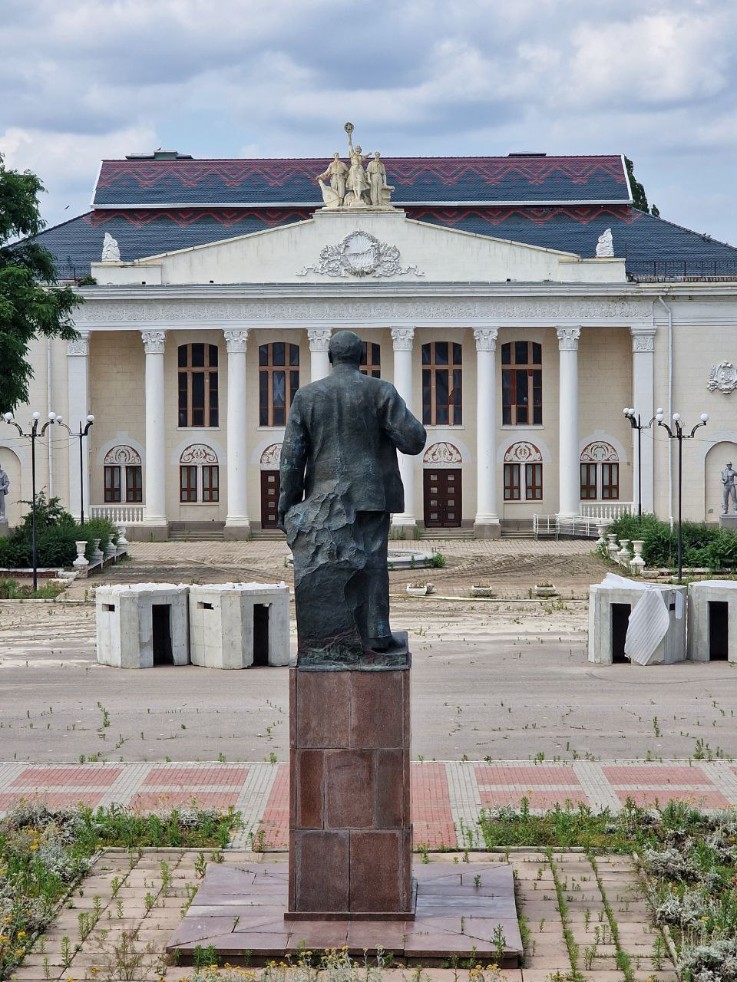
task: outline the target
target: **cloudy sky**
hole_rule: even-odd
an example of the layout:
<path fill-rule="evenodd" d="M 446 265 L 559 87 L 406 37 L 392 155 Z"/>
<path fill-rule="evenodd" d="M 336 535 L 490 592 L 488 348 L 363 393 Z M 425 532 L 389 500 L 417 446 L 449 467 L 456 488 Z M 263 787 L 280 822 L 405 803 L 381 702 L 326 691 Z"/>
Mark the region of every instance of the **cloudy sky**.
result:
<path fill-rule="evenodd" d="M 562 154 L 626 154 L 634 160 L 636 174 L 664 218 L 737 245 L 737 209 L 734 189 L 737 158 L 737 2 L 731 0 L 446 0 L 0 0 L 0 149 L 9 167 L 37 171 L 48 189 L 41 209 L 50 225 L 87 210 L 100 160 L 162 147 L 203 157 L 329 156 L 344 144 L 343 123 L 350 118 L 364 147 L 388 155 L 500 155 L 523 150 Z"/>

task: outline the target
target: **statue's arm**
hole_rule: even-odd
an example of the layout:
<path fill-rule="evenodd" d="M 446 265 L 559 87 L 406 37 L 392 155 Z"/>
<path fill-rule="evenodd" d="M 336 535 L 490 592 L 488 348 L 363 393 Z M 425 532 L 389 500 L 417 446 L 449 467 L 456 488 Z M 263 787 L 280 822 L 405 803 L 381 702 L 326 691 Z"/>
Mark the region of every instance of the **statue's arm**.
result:
<path fill-rule="evenodd" d="M 422 452 L 425 446 L 427 435 L 424 427 L 408 408 L 405 402 L 393 386 L 388 385 L 384 392 L 383 406 L 384 428 L 386 433 L 400 452 L 411 455 L 416 455 Z"/>
<path fill-rule="evenodd" d="M 280 472 L 280 494 L 278 506 L 278 527 L 284 528 L 283 522 L 287 511 L 302 500 L 304 492 L 304 481 L 309 445 L 307 433 L 296 398 L 288 419 L 281 453 Z"/>

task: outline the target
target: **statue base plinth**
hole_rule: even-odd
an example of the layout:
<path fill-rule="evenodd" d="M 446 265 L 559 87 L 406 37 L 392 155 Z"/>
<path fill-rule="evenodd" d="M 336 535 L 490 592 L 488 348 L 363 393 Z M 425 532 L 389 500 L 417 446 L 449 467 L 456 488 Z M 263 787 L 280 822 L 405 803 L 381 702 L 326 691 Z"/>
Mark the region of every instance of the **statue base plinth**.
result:
<path fill-rule="evenodd" d="M 8 536 L 9 532 L 9 524 L 7 519 L 0 518 L 0 538 Z"/>
<path fill-rule="evenodd" d="M 737 531 L 737 512 L 724 515 L 720 515 L 719 522 L 720 527 L 732 531 Z"/>

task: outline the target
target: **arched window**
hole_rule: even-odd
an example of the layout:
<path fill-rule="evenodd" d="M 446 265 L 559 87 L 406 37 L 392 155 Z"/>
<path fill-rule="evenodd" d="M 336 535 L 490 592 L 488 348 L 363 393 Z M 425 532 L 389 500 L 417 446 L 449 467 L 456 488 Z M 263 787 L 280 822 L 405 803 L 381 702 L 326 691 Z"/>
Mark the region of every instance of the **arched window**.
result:
<path fill-rule="evenodd" d="M 504 501 L 540 501 L 543 497 L 543 470 L 542 455 L 539 449 L 534 444 L 524 441 L 511 445 L 504 455 Z"/>
<path fill-rule="evenodd" d="M 218 346 L 201 343 L 192 343 L 178 346 L 178 427 L 217 427 L 219 423 L 218 388 Z"/>
<path fill-rule="evenodd" d="M 619 500 L 619 460 L 617 451 L 612 445 L 600 440 L 589 443 L 582 451 L 580 457 L 580 500 Z"/>
<path fill-rule="evenodd" d="M 300 384 L 299 373 L 299 349 L 298 345 L 281 342 L 259 345 L 259 426 L 285 426 L 289 409 Z"/>
<path fill-rule="evenodd" d="M 142 471 L 140 454 L 132 447 L 124 445 L 119 445 L 109 450 L 104 459 L 104 502 L 114 503 L 124 501 L 128 503 L 142 502 Z"/>
<path fill-rule="evenodd" d="M 212 448 L 204 444 L 194 444 L 187 447 L 180 456 L 180 503 L 215 503 L 219 501 L 219 469 L 217 456 Z"/>
<path fill-rule="evenodd" d="M 363 341 L 363 351 L 361 359 L 360 368 L 361 373 L 376 378 L 381 378 L 381 350 L 379 344 Z"/>
<path fill-rule="evenodd" d="M 541 425 L 543 420 L 542 411 L 542 347 L 540 343 L 524 341 L 505 342 L 501 347 L 502 379 L 502 425 Z"/>
<path fill-rule="evenodd" d="M 445 342 L 430 342 L 422 345 L 422 389 L 423 421 L 424 425 L 462 425 L 462 347 L 461 343 Z"/>

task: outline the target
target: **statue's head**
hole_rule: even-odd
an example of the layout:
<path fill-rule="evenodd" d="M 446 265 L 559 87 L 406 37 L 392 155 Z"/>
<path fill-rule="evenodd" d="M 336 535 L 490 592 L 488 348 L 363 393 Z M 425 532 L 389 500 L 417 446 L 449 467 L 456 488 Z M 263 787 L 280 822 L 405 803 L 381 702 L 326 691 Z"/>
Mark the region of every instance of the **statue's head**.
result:
<path fill-rule="evenodd" d="M 340 155 L 338 151 L 337 151 L 335 152 L 334 153 L 334 159 L 337 160 L 338 160 Z"/>
<path fill-rule="evenodd" d="M 726 467 L 731 469 L 732 467 L 732 462 L 727 462 L 726 465 Z"/>
<path fill-rule="evenodd" d="M 374 151 L 374 158 L 378 160 L 380 158 L 380 154 L 377 150 L 375 153 Z"/>
<path fill-rule="evenodd" d="M 331 364 L 348 364 L 358 368 L 363 352 L 363 342 L 353 331 L 340 331 L 331 337 L 329 345 L 329 360 Z"/>
<path fill-rule="evenodd" d="M 355 149 L 356 153 L 361 154 L 362 152 L 362 148 L 360 145 L 356 145 Z"/>

